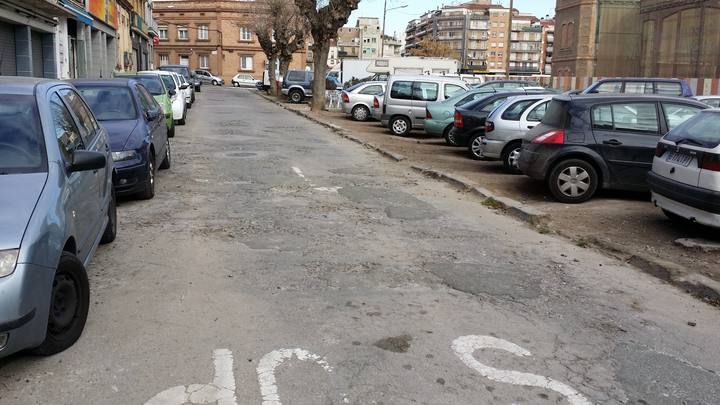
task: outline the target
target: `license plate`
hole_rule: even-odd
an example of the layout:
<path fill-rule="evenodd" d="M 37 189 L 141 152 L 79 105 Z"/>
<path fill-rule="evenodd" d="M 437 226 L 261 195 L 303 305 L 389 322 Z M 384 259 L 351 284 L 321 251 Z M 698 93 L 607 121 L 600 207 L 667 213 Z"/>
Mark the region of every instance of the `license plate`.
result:
<path fill-rule="evenodd" d="M 680 153 L 670 152 L 666 159 L 667 162 L 676 164 L 687 167 L 691 163 L 693 159 L 691 155 Z"/>

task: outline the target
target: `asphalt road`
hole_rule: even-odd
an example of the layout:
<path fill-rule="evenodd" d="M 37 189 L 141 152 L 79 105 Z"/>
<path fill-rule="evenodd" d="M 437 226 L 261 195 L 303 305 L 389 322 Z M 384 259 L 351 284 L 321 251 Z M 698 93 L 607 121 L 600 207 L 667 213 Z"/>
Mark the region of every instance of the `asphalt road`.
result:
<path fill-rule="evenodd" d="M 488 210 L 471 197 L 408 170 L 264 100 L 247 90 L 204 88 L 189 116 L 188 125 L 176 132 L 173 169 L 159 174 L 157 196 L 151 201 L 125 201 L 120 207 L 118 240 L 100 248 L 89 270 L 93 302 L 84 335 L 73 348 L 50 358 L 15 355 L 0 364 L 0 404 L 254 404 L 273 405 L 386 404 L 533 404 L 554 403 L 720 404 L 720 312 L 628 266 L 556 237 L 541 235 L 522 224 Z"/>

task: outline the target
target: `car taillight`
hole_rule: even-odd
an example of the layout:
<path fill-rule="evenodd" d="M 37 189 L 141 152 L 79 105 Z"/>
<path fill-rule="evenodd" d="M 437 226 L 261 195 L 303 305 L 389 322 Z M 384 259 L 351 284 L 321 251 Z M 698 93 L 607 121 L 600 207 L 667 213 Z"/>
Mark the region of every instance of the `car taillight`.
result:
<path fill-rule="evenodd" d="M 454 126 L 457 128 L 464 128 L 464 119 L 462 115 L 458 112 L 456 110 L 454 117 Z"/>
<path fill-rule="evenodd" d="M 702 169 L 711 171 L 720 172 L 720 155 L 710 154 L 705 154 L 702 161 Z"/>
<path fill-rule="evenodd" d="M 348 103 L 350 102 L 349 97 L 347 93 L 343 92 L 342 95 L 342 100 L 344 103 Z"/>
<path fill-rule="evenodd" d="M 376 97 L 374 97 L 373 102 L 373 107 L 374 109 L 378 109 L 380 107 L 378 98 Z"/>
<path fill-rule="evenodd" d="M 565 133 L 562 129 L 560 130 L 553 130 L 542 134 L 534 138 L 531 142 L 533 144 L 564 144 L 565 138 Z"/>
<path fill-rule="evenodd" d="M 494 131 L 495 128 L 494 123 L 490 121 L 486 121 L 485 128 L 485 132 L 486 134 Z"/>
<path fill-rule="evenodd" d="M 428 108 L 426 108 L 426 119 L 431 119 L 433 118 L 432 114 Z"/>

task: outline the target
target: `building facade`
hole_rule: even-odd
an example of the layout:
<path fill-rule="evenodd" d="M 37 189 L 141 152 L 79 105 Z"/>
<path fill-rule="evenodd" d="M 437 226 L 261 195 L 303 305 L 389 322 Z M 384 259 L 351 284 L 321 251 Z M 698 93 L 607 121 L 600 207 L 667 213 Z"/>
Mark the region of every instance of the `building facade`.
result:
<path fill-rule="evenodd" d="M 361 51 L 360 56 L 361 59 L 370 59 L 379 57 L 381 53 L 382 39 L 382 29 L 380 23 L 380 19 L 375 17 L 360 17 L 357 22 L 356 27 L 360 36 Z"/>
<path fill-rule="evenodd" d="M 509 73 L 516 75 L 529 75 L 541 73 L 541 66 L 542 42 L 543 30 L 536 17 L 528 15 L 514 15 L 512 21 L 512 27 L 509 60 Z"/>
<path fill-rule="evenodd" d="M 338 47 L 338 57 L 343 58 L 360 58 L 360 29 L 356 27 L 341 27 L 338 32 L 337 49 Z"/>
<path fill-rule="evenodd" d="M 554 41 L 555 25 L 554 20 L 542 20 L 541 25 L 543 30 L 542 35 L 542 43 L 541 66 L 540 66 L 542 74 L 546 75 L 550 75 L 553 73 L 552 66 L 554 47 Z"/>
<path fill-rule="evenodd" d="M 228 84 L 234 75 L 241 72 L 251 74 L 257 79 L 261 79 L 267 66 L 267 60 L 251 28 L 253 19 L 257 17 L 257 9 L 253 2 L 221 0 L 214 1 L 166 0 L 155 0 L 153 15 L 158 27 L 159 41 L 154 50 L 154 64 L 158 66 L 166 64 L 179 64 L 186 65 L 193 69 L 205 69 L 223 77 Z M 296 53 L 291 64 L 291 69 L 302 69 L 306 67 L 307 54 L 304 50 Z"/>

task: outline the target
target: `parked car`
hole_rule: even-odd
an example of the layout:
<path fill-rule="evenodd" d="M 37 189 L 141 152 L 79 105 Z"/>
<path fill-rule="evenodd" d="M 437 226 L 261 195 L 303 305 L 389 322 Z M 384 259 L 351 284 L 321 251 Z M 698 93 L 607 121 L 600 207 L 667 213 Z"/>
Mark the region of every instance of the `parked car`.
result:
<path fill-rule="evenodd" d="M 383 112 L 384 97 L 384 93 L 374 96 L 373 100 L 372 113 L 372 118 L 378 121 L 381 121 Z"/>
<path fill-rule="evenodd" d="M 492 93 L 463 105 L 455 108 L 453 129 L 447 134 L 446 141 L 449 145 L 467 147 L 484 135 L 486 118 L 494 109 L 504 103 L 507 98 L 515 96 L 527 95 L 527 91 L 515 91 L 511 92 L 506 92 Z"/>
<path fill-rule="evenodd" d="M 161 76 L 157 73 L 139 73 L 134 75 L 118 75 L 117 78 L 131 78 L 137 80 L 146 88 L 161 107 L 165 118 L 165 122 L 167 126 L 167 132 L 169 137 L 175 137 L 175 127 L 174 123 L 170 90 L 166 88 Z"/>
<path fill-rule="evenodd" d="M 651 169 L 653 158 L 659 138 L 708 106 L 690 98 L 650 95 L 616 95 L 610 96 L 588 95 L 564 95 L 555 97 L 550 103 L 541 124 L 530 130 L 525 137 L 518 164 L 520 170 L 532 178 L 545 181 L 554 197 L 562 203 L 580 203 L 592 198 L 598 188 L 647 191 L 647 173 Z"/>
<path fill-rule="evenodd" d="M 483 87 L 470 90 L 462 93 L 458 93 L 449 99 L 435 102 L 428 102 L 426 108 L 425 132 L 429 135 L 433 136 L 442 137 L 447 140 L 448 136 L 454 125 L 454 113 L 456 108 L 482 98 L 493 93 L 510 91 L 514 89 L 508 89 L 488 87 Z M 533 87 L 531 88 L 518 88 L 514 90 L 530 92 L 547 92 L 543 87 Z"/>
<path fill-rule="evenodd" d="M 201 92 L 201 82 L 197 78 L 194 73 L 190 71 L 188 67 L 184 65 L 163 65 L 158 68 L 161 70 L 168 71 L 177 73 L 183 76 L 188 83 L 191 84 L 192 92 L 191 100 L 191 104 L 195 102 L 195 92 Z"/>
<path fill-rule="evenodd" d="M 642 94 L 652 94 L 687 97 L 692 97 L 693 93 L 687 81 L 678 79 L 654 78 L 614 78 L 612 79 L 602 79 L 597 81 L 579 93 L 582 94 L 597 94 L 608 93 L 615 94 L 619 93 Z"/>
<path fill-rule="evenodd" d="M 87 102 L 97 119 L 108 132 L 116 174 L 115 189 L 118 195 L 133 195 L 143 199 L 152 199 L 155 194 L 155 177 L 156 169 L 169 169 L 171 165 L 171 149 L 166 127 L 162 121 L 162 109 L 153 97 L 139 81 L 132 79 L 117 79 L 113 80 L 79 80 L 73 82 Z"/>
<path fill-rule="evenodd" d="M 493 110 L 487 118 L 484 134 L 469 144 L 470 157 L 491 160 L 501 160 L 505 170 L 514 174 L 520 173 L 517 164 L 521 150 L 523 138 L 528 131 L 538 125 L 544 116 L 548 105 L 554 95 L 537 95 L 516 96 L 508 98 L 503 104 Z"/>
<path fill-rule="evenodd" d="M 185 102 L 186 109 L 192 109 L 192 100 L 194 89 L 192 85 L 180 74 L 173 72 L 169 72 L 176 77 L 181 85 L 181 90 L 183 94 Z"/>
<path fill-rule="evenodd" d="M 312 97 L 313 72 L 302 70 L 289 70 L 284 77 L 281 86 L 281 94 L 288 97 L 291 103 L 302 103 L 307 98 Z"/>
<path fill-rule="evenodd" d="M 498 89 L 513 89 L 525 87 L 537 87 L 539 86 L 537 82 L 528 80 L 493 80 L 478 84 L 472 86 L 472 88 L 477 89 L 485 88 L 497 90 Z"/>
<path fill-rule="evenodd" d="M 201 69 L 199 70 L 195 70 L 194 72 L 198 80 L 203 83 L 209 83 L 215 86 L 223 86 L 225 82 L 224 83 L 224 79 L 211 73 L 210 71 Z"/>
<path fill-rule="evenodd" d="M 181 84 L 178 78 L 179 75 L 172 72 L 162 71 L 142 71 L 137 74 L 143 74 L 147 73 L 154 74 L 159 74 L 165 85 L 169 89 L 168 92 L 171 102 L 174 123 L 180 125 L 185 125 L 186 121 L 187 109 L 183 87 L 186 88 L 190 85 L 183 83 Z"/>
<path fill-rule="evenodd" d="M 62 351 L 73 345 L 81 335 L 88 315 L 90 291 L 86 270 L 99 243 L 109 243 L 115 239 L 117 230 L 115 197 L 113 191 L 113 169 L 106 131 L 95 119 L 91 111 L 72 85 L 62 81 L 15 77 L 0 77 L 0 190 L 0 277 L 0 358 L 31 348 L 36 354 L 51 355 Z"/>
<path fill-rule="evenodd" d="M 256 87 L 257 82 L 253 76 L 249 74 L 239 73 L 232 78 L 231 83 L 234 87 L 244 87 L 249 88 Z"/>
<path fill-rule="evenodd" d="M 351 87 L 343 91 L 341 95 L 341 106 L 344 113 L 351 116 L 355 121 L 365 121 L 372 118 L 372 107 L 375 96 L 384 93 L 386 82 L 365 82 Z"/>
<path fill-rule="evenodd" d="M 652 202 L 672 219 L 690 221 L 720 229 L 720 110 L 713 109 L 702 111 L 675 128 L 662 138 L 657 147 L 651 173 L 648 174 L 648 181 L 652 194 Z"/>
<path fill-rule="evenodd" d="M 704 103 L 713 108 L 720 108 L 720 96 L 695 96 L 693 98 Z"/>
<path fill-rule="evenodd" d="M 448 99 L 459 93 L 465 93 L 468 89 L 468 85 L 462 80 L 437 76 L 392 76 L 388 81 L 383 108 L 382 122 L 383 126 L 387 126 L 394 135 L 401 136 L 406 136 L 414 129 L 424 129 L 427 103 Z"/>

